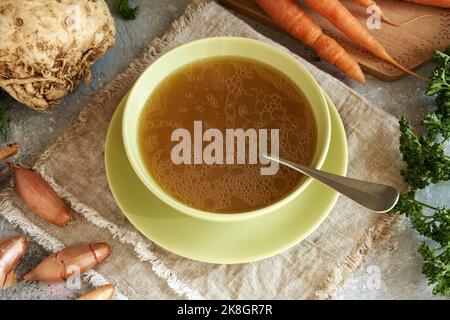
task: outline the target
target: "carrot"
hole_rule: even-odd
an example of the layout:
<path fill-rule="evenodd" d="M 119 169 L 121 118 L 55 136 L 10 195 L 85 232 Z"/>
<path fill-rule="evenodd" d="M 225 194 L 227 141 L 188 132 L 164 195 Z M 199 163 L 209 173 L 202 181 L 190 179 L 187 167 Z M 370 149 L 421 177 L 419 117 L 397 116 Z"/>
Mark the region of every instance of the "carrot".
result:
<path fill-rule="evenodd" d="M 420 4 L 438 7 L 446 8 L 450 8 L 450 1 L 448 0 L 402 0 L 405 1 Z"/>
<path fill-rule="evenodd" d="M 382 10 L 376 3 L 375 1 L 371 0 L 351 0 L 354 2 L 364 7 L 373 7 L 373 8 L 381 17 L 383 21 L 391 25 L 396 26 L 401 26 L 409 24 L 423 18 L 435 16 L 430 14 L 429 14 L 416 17 L 401 23 L 395 22 L 394 22 L 387 17 Z"/>
<path fill-rule="evenodd" d="M 403 66 L 392 58 L 386 51 L 382 45 L 367 31 L 339 0 L 304 0 L 305 3 L 330 21 L 335 26 L 359 45 L 378 57 L 390 63 L 404 72 L 420 79 L 425 79 Z"/>
<path fill-rule="evenodd" d="M 357 61 L 350 55 L 333 39 L 323 33 L 321 28 L 313 20 L 307 16 L 305 12 L 291 0 L 256 0 L 258 4 L 273 20 L 294 37 L 312 48 L 326 61 L 337 66 L 341 70 L 350 77 L 361 83 L 365 81 L 364 75 Z"/>

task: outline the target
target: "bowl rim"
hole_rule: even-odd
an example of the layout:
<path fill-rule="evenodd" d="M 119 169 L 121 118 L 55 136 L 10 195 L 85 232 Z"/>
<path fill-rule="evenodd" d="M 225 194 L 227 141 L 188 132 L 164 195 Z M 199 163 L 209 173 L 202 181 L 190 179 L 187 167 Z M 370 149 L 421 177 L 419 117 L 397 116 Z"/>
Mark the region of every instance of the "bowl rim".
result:
<path fill-rule="evenodd" d="M 130 101 L 133 101 L 133 97 L 139 93 L 138 89 L 158 65 L 190 47 L 201 45 L 207 42 L 224 42 L 228 41 L 233 42 L 244 42 L 266 50 L 287 60 L 295 67 L 301 76 L 302 80 L 310 83 L 312 92 L 320 100 L 320 106 L 316 106 L 312 109 L 320 107 L 325 115 L 325 123 L 322 125 L 325 130 L 324 144 L 322 150 L 315 152 L 315 163 L 314 168 L 320 169 L 325 161 L 328 151 L 331 138 L 331 122 L 330 113 L 328 109 L 326 99 L 318 83 L 305 67 L 287 52 L 262 41 L 241 37 L 213 37 L 192 41 L 179 46 L 158 57 L 151 65 L 146 68 L 133 85 L 126 100 L 122 122 L 122 135 L 124 146 L 128 160 L 139 178 L 147 188 L 164 202 L 180 212 L 203 220 L 219 222 L 232 222 L 254 218 L 274 211 L 288 203 L 306 189 L 312 181 L 312 178 L 307 177 L 303 179 L 296 188 L 283 198 L 268 206 L 251 211 L 231 213 L 217 213 L 194 208 L 184 204 L 172 196 L 162 189 L 146 169 L 140 156 L 140 151 L 130 147 L 132 143 L 128 143 L 132 138 L 129 118 L 140 118 L 141 112 L 135 112 L 133 105 Z M 302 84 L 288 76 L 275 65 L 259 60 L 282 73 L 302 89 Z M 147 100 L 153 91 L 153 89 L 147 93 Z M 216 57 L 220 57 L 222 55 L 212 55 L 211 58 Z M 315 118 L 317 113 L 313 110 Z M 164 80 L 169 74 L 163 77 Z M 193 61 L 182 64 L 185 65 Z M 238 52 L 235 56 L 239 56 Z M 255 57 L 254 60 L 258 61 Z"/>

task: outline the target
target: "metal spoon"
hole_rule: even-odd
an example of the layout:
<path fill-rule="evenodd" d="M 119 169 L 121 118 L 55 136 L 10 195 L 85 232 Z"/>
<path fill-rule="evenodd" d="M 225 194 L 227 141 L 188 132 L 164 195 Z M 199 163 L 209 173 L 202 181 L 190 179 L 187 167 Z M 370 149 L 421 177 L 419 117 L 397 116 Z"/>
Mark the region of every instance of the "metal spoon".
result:
<path fill-rule="evenodd" d="M 269 155 L 262 155 L 268 159 L 277 162 L 298 171 L 310 177 L 315 179 L 367 208 L 380 213 L 386 212 L 392 209 L 396 204 L 399 198 L 399 191 L 395 188 L 391 186 L 364 181 L 336 175 L 315 169 L 287 160 Z"/>

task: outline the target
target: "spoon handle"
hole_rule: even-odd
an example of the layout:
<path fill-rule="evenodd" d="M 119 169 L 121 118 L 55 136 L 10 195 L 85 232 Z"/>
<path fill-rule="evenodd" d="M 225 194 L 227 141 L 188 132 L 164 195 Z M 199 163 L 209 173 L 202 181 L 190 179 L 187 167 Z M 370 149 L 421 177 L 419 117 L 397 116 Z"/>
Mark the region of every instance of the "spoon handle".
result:
<path fill-rule="evenodd" d="M 332 174 L 308 167 L 288 160 L 267 155 L 264 155 L 267 159 L 278 162 L 302 173 L 321 182 L 331 188 L 367 208 L 379 213 L 390 211 L 395 205 L 399 198 L 399 191 L 395 188 L 391 186 L 359 180 Z"/>

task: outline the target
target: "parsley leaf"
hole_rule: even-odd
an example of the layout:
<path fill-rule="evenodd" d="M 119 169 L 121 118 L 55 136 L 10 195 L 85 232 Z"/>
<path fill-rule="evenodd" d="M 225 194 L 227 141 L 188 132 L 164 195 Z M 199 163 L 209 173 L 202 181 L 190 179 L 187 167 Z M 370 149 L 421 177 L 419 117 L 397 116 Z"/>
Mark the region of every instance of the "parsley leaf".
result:
<path fill-rule="evenodd" d="M 412 129 L 411 125 L 408 120 L 402 118 L 400 121 L 400 129 L 401 133 L 400 140 L 400 148 L 406 167 L 401 173 L 407 183 L 415 190 L 424 188 L 431 183 L 435 183 L 441 181 L 445 181 L 450 179 L 450 159 L 445 153 L 444 147 L 443 143 L 436 142 L 434 138 L 432 140 L 430 133 L 436 134 L 440 133 L 441 129 L 446 127 L 439 121 L 435 119 L 441 119 L 436 116 L 429 115 L 424 121 L 424 125 L 429 131 L 428 137 L 420 137 L 416 136 Z M 442 132 L 443 135 L 448 134 L 448 125 L 445 132 Z"/>
<path fill-rule="evenodd" d="M 430 78 L 431 81 L 428 89 L 425 95 L 432 96 L 436 96 L 436 105 L 437 107 L 436 112 L 443 117 L 444 120 L 448 121 L 450 117 L 450 47 L 443 52 L 435 51 L 434 56 L 441 64 L 432 74 Z"/>
<path fill-rule="evenodd" d="M 449 139 L 450 137 L 450 119 L 444 119 L 442 115 L 434 113 L 427 114 L 422 123 L 426 131 L 427 135 L 431 140 L 436 138 L 441 141 L 441 143 Z"/>
<path fill-rule="evenodd" d="M 130 20 L 134 20 L 137 16 L 139 13 L 139 6 L 134 7 L 130 7 L 129 2 L 128 0 L 119 0 L 118 9 L 119 11 L 125 19 Z"/>
<path fill-rule="evenodd" d="M 450 295 L 450 247 L 448 243 L 447 246 L 437 248 L 433 248 L 423 242 L 418 251 L 422 255 L 424 262 L 422 269 L 422 273 L 426 276 L 430 285 L 434 285 L 433 294 Z"/>

